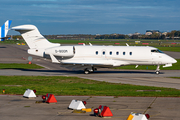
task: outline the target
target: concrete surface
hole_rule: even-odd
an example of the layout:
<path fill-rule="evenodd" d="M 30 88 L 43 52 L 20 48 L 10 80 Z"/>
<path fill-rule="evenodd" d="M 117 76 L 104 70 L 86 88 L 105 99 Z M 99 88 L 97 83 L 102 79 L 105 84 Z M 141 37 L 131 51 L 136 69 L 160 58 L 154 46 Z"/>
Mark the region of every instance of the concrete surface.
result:
<path fill-rule="evenodd" d="M 176 98 L 150 97 L 118 97 L 118 98 L 103 96 L 55 96 L 57 100 L 57 104 L 37 103 L 34 102 L 38 101 L 42 101 L 42 100 L 41 96 L 38 97 L 34 99 L 29 99 L 21 97 L 23 96 L 7 95 L 0 95 L 1 102 L 0 103 L 0 115 L 2 120 L 60 120 L 58 119 L 65 120 L 99 120 L 103 118 L 93 116 L 93 109 L 98 108 L 100 104 L 101 105 L 105 105 L 108 106 L 113 114 L 113 117 L 108 119 L 119 120 L 126 120 L 130 113 L 132 112 L 143 113 L 147 113 L 151 116 L 149 120 L 179 120 L 180 116 L 179 112 L 180 110 L 180 98 Z M 69 105 L 73 99 L 78 100 L 82 100 L 82 101 L 86 100 L 87 104 L 86 103 L 86 108 L 92 108 L 92 112 L 82 113 L 71 113 L 74 111 L 72 110 L 67 109 Z"/>

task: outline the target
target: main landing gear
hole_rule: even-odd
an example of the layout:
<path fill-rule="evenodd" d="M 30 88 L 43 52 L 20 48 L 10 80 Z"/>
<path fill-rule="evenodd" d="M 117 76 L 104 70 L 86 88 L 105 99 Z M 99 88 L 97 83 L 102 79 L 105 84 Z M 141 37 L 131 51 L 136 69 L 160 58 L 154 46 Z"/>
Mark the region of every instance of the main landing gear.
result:
<path fill-rule="evenodd" d="M 155 72 L 157 75 L 160 73 L 160 68 L 159 70 L 160 66 L 161 65 L 158 65 Z"/>
<path fill-rule="evenodd" d="M 84 74 L 86 74 L 93 73 L 96 69 L 97 71 L 97 69 L 93 67 L 91 68 L 85 68 L 84 70 Z"/>
<path fill-rule="evenodd" d="M 84 70 L 84 74 L 89 74 L 90 72 L 87 68 Z"/>

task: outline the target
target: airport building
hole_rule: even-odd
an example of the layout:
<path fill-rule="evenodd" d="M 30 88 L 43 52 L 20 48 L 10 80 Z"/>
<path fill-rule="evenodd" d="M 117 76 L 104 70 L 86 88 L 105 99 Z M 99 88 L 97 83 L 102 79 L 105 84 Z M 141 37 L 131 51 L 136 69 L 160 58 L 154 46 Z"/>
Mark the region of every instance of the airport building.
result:
<path fill-rule="evenodd" d="M 146 35 L 152 35 L 154 33 L 162 33 L 158 30 L 146 30 L 145 36 Z"/>

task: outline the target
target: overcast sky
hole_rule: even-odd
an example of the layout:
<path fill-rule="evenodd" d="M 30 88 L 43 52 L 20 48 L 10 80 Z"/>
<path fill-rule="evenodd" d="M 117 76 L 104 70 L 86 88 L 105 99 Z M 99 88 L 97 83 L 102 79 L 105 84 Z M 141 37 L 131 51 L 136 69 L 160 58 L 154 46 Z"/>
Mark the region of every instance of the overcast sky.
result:
<path fill-rule="evenodd" d="M 180 30 L 180 0 L 0 0 L 0 22 L 1 26 L 7 19 L 13 20 L 12 21 L 11 27 L 20 25 L 25 24 L 31 24 L 36 25 L 41 33 L 46 35 L 57 34 L 109 34 L 113 33 L 126 34 L 138 32 L 141 33 L 145 33 L 146 30 L 158 30 L 163 31 Z M 14 32 L 9 32 L 9 34 L 14 34 Z"/>

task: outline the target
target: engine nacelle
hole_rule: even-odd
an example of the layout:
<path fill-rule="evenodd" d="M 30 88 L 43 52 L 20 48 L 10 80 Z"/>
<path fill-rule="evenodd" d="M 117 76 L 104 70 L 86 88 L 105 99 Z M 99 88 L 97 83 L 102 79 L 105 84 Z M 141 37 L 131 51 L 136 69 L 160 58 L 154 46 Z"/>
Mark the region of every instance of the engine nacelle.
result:
<path fill-rule="evenodd" d="M 75 48 L 72 46 L 59 46 L 57 47 L 56 47 L 45 49 L 45 54 L 51 55 L 49 54 L 51 54 L 55 56 L 68 57 L 73 57 L 75 53 Z"/>

